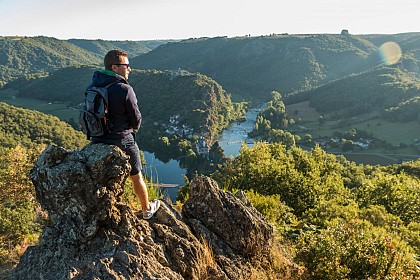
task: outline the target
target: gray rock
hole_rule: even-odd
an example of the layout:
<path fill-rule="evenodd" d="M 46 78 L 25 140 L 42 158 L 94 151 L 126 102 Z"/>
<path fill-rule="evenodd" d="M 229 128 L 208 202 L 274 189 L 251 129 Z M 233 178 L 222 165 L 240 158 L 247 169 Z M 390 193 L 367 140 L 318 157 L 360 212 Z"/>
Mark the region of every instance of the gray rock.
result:
<path fill-rule="evenodd" d="M 29 247 L 22 256 L 19 264 L 11 273 L 7 279 L 248 279 L 253 262 L 269 259 L 269 250 L 272 239 L 272 229 L 252 206 L 246 205 L 230 193 L 221 191 L 214 181 L 206 177 L 197 177 L 192 181 L 190 197 L 182 209 L 183 217 L 163 201 L 161 207 L 152 219 L 147 221 L 122 202 L 124 183 L 128 176 L 130 168 L 127 156 L 117 147 L 99 144 L 89 144 L 79 151 L 69 151 L 52 145 L 44 150 L 37 160 L 30 176 L 35 186 L 37 198 L 44 210 L 48 212 L 49 222 L 44 229 L 37 246 Z"/>
<path fill-rule="evenodd" d="M 249 275 L 252 263 L 270 261 L 270 252 L 273 236 L 273 229 L 266 221 L 264 217 L 249 203 L 248 199 L 242 196 L 242 200 L 236 197 L 231 192 L 225 192 L 217 187 L 217 183 L 208 177 L 198 176 L 191 182 L 189 198 L 183 207 L 182 212 L 186 221 L 194 231 L 195 235 L 208 242 L 213 251 L 218 264 L 223 269 L 230 279 L 246 279 Z"/>

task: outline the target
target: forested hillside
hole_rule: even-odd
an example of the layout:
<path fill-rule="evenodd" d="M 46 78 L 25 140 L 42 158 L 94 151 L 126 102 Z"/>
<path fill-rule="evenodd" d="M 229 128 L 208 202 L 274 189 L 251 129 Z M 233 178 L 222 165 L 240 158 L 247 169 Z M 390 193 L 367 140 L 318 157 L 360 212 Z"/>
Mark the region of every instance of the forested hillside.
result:
<path fill-rule="evenodd" d="M 117 41 L 95 40 L 75 39 L 71 39 L 67 42 L 78 46 L 81 48 L 96 54 L 103 58 L 108 51 L 114 49 L 120 49 L 124 50 L 128 53 L 129 57 L 134 57 L 147 52 L 153 49 L 143 43 L 134 41 Z"/>
<path fill-rule="evenodd" d="M 346 35 L 273 35 L 271 36 L 226 38 L 227 37 L 191 39 L 175 43 L 165 44 L 148 53 L 130 60 L 134 67 L 141 67 L 145 69 L 185 69 L 192 72 L 199 72 L 211 77 L 217 81 L 237 99 L 268 100 L 273 89 L 285 93 L 300 90 L 310 89 L 333 79 L 364 70 L 374 65 L 378 62 L 375 56 L 376 47 L 370 42 L 358 36 Z"/>
<path fill-rule="evenodd" d="M 145 121 L 145 125 L 151 125 L 153 122 L 156 130 L 156 122 L 161 126 L 169 126 L 171 117 L 179 128 L 185 126 L 192 128 L 191 132 L 207 134 L 207 137 L 212 138 L 216 136 L 232 122 L 238 119 L 242 116 L 242 105 L 232 102 L 230 96 L 217 82 L 206 76 L 197 73 L 193 74 L 189 73 L 179 74 L 175 72 L 165 71 L 140 71 L 130 78 L 130 82 L 137 93 L 139 102 Z"/>
<path fill-rule="evenodd" d="M 377 67 L 364 72 L 348 76 L 304 93 L 311 102 L 310 103 L 317 111 L 323 114 L 328 114 L 335 113 L 343 117 L 351 117 L 372 112 L 376 112 L 386 117 L 391 118 L 386 112 L 390 110 L 395 111 L 397 107 L 403 109 L 400 114 L 404 114 L 404 107 L 408 106 L 407 102 L 420 96 L 420 80 L 418 76 L 408 73 L 396 67 Z M 401 120 L 417 120 L 417 115 L 409 118 L 401 116 Z M 397 117 L 392 119 L 398 120 Z"/>
<path fill-rule="evenodd" d="M 45 145 L 43 146 L 54 144 L 68 149 L 81 147 L 87 143 L 86 138 L 81 132 L 75 130 L 65 122 L 61 121 L 56 117 L 39 112 L 16 107 L 5 104 L 7 103 L 0 102 L 0 148 L 12 148 L 17 145 L 21 145 L 30 148 L 39 145 Z"/>
<path fill-rule="evenodd" d="M 99 66 L 75 66 L 60 69 L 44 75 L 35 79 L 30 79 L 23 77 L 8 83 L 5 87 L 5 89 L 13 89 L 18 91 L 18 96 L 43 100 L 50 102 L 60 102 L 65 103 L 71 106 L 75 106 L 84 101 L 84 91 L 91 82 L 94 71 L 101 69 Z"/>
<path fill-rule="evenodd" d="M 402 50 L 402 54 L 414 54 L 417 61 L 420 59 L 419 53 L 420 47 L 420 33 L 416 32 L 411 33 L 391 34 L 385 35 L 381 34 L 369 35 L 359 35 L 363 38 L 373 43 L 378 47 L 387 42 L 394 42 L 398 43 Z"/>
<path fill-rule="evenodd" d="M 19 261 L 20 256 L 28 245 L 32 245 L 36 243 L 40 232 L 47 218 L 35 198 L 35 191 L 29 177 L 29 172 L 33 167 L 34 161 L 47 145 L 55 145 L 70 149 L 80 148 L 87 144 L 86 137 L 80 132 L 74 130 L 71 126 L 55 117 L 35 111 L 19 108 L 0 102 L 0 278 L 4 279 L 4 273 Z"/>
<path fill-rule="evenodd" d="M 301 103 L 309 104 L 287 114 L 290 122 L 295 127 L 271 122 L 270 127 L 283 127 L 299 134 L 300 138 L 332 136 L 332 129 L 336 130 L 345 125 L 349 126 L 360 122 L 358 130 L 382 124 L 383 129 L 377 129 L 373 135 L 380 140 L 384 130 L 393 131 L 392 127 L 386 128 L 390 121 L 416 121 L 418 117 L 419 99 L 418 73 L 419 33 L 389 35 L 370 35 L 356 36 L 347 34 L 339 35 L 280 35 L 228 38 L 224 37 L 193 39 L 176 42 L 168 42 L 145 54 L 129 59 L 135 70 L 137 62 L 141 69 L 148 68 L 148 61 L 158 68 L 176 70 L 142 71 L 133 71 L 129 81 L 144 100 L 141 105 L 145 115 L 145 126 L 151 124 L 147 120 L 149 116 L 161 126 L 149 126 L 151 131 L 157 128 L 167 130 L 167 122 L 180 115 L 181 119 L 176 120 L 180 126 L 185 125 L 185 118 L 189 119 L 189 126 L 200 132 L 209 131 L 211 139 L 221 128 L 238 116 L 206 105 L 201 106 L 190 93 L 197 89 L 189 72 L 177 68 L 197 69 L 203 73 L 210 73 L 211 80 L 202 75 L 199 80 L 218 84 L 207 86 L 209 92 L 223 86 L 223 91 L 228 88 L 233 100 L 256 101 L 269 101 L 273 89 L 278 88 L 287 109 L 291 105 Z M 50 103 L 64 103 L 74 108 L 83 101 L 83 92 L 95 69 L 99 66 L 73 66 L 54 71 L 40 73 L 22 77 L 5 85 L 9 98 L 19 97 L 40 99 Z M 400 45 L 403 51 L 401 60 L 393 65 L 385 65 L 379 46 L 392 39 Z M 86 40 L 75 40 L 97 52 L 104 52 L 106 48 L 122 42 Z M 393 136 L 383 140 L 393 143 L 414 144 L 419 135 L 404 133 L 412 128 L 406 126 L 397 140 Z M 77 111 L 63 110 L 58 114 L 76 126 Z M 142 46 L 134 42 L 127 42 L 127 48 L 136 48 Z M 309 119 L 304 112 L 317 110 Z M 343 127 L 343 133 L 353 128 Z M 265 130 L 264 125 L 259 125 L 259 129 Z M 178 102 L 184 106 L 173 106 Z M 39 37 L 48 41 L 52 38 Z M 151 93 L 142 92 L 149 88 Z M 164 42 L 150 42 L 158 45 Z M 403 153 L 414 153 L 410 150 Z M 237 106 L 234 111 L 240 111 Z M 273 135 L 277 140 L 279 135 Z"/>
<path fill-rule="evenodd" d="M 208 133 L 208 137 L 214 137 L 231 122 L 239 118 L 243 112 L 238 104 L 233 104 L 230 97 L 217 82 L 201 74 L 181 73 L 166 71 L 143 71 L 133 70 L 130 75 L 129 81 L 138 96 L 139 104 L 146 126 L 156 122 L 163 126 L 169 125 L 171 117 L 177 116 L 177 127 L 185 125 L 191 128 L 197 133 Z M 61 102 L 77 108 L 84 99 L 84 90 L 90 82 L 94 71 L 101 68 L 83 66 L 64 68 L 51 73 L 47 76 L 38 79 L 28 80 L 22 78 L 8 84 L 7 87 L 18 91 L 18 96 L 43 100 L 51 102 Z M 156 130 L 158 126 L 148 128 Z"/>
<path fill-rule="evenodd" d="M 12 37 L 14 38 L 0 37 L 0 87 L 9 81 L 27 75 L 50 72 L 57 69 L 77 65 L 96 65 L 101 63 L 101 57 L 66 41 L 48 37 Z"/>
<path fill-rule="evenodd" d="M 415 73 L 420 76 L 420 33 L 401 33 L 403 34 L 381 35 L 362 35 L 362 37 L 372 42 L 378 47 L 387 42 L 396 42 L 400 46 L 402 53 L 402 58 L 401 62 L 398 66 L 403 69 L 409 72 Z"/>
<path fill-rule="evenodd" d="M 114 49 L 121 49 L 125 51 L 132 57 L 149 51 L 159 45 L 168 42 L 164 40 L 139 42 L 135 41 L 115 41 L 74 39 L 68 40 L 60 40 L 55 38 L 39 36 L 37 37 L 0 37 L 0 88 L 8 82 L 20 77 L 32 78 L 41 76 L 58 69 L 74 66 L 88 65 L 90 66 L 103 64 L 103 58 L 107 51 Z"/>
<path fill-rule="evenodd" d="M 70 39 L 67 41 L 91 52 L 100 55 L 102 58 L 109 50 L 116 49 L 121 49 L 128 53 L 130 59 L 141 54 L 146 53 L 163 44 L 170 42 L 175 42 L 178 40 L 157 40 L 135 41 L 118 41 L 100 40 L 74 39 Z"/>
<path fill-rule="evenodd" d="M 122 48 L 130 54 L 130 60 L 133 68 L 171 70 L 186 69 L 192 72 L 199 72 L 211 77 L 231 93 L 234 100 L 269 101 L 271 91 L 275 90 L 281 92 L 283 96 L 292 95 L 300 98 L 285 98 L 286 102 L 307 100 L 307 95 L 300 92 L 314 89 L 333 81 L 336 85 L 341 79 L 346 85 L 346 89 L 350 92 L 352 86 L 358 87 L 358 83 L 347 84 L 347 76 L 362 73 L 370 73 L 362 83 L 370 87 L 379 87 L 375 83 L 379 79 L 371 76 L 378 73 L 371 69 L 381 63 L 380 53 L 377 48 L 383 43 L 391 40 L 397 42 L 403 51 L 401 60 L 396 66 L 407 74 L 395 75 L 393 83 L 405 83 L 405 79 L 413 79 L 410 75 L 419 76 L 420 33 L 408 33 L 391 35 L 363 35 L 359 36 L 349 35 L 277 35 L 254 37 L 242 37 L 230 38 L 224 37 L 191 39 L 178 42 L 169 40 L 165 41 L 113 41 L 73 39 L 65 41 L 46 37 L 8 37 L 1 37 L 0 66 L 0 82 L 2 86 L 19 76 L 26 79 L 44 77 L 56 69 L 70 66 L 91 65 L 101 65 L 104 52 L 112 48 Z M 315 90 L 310 93 L 313 104 L 322 102 L 325 98 L 322 94 L 317 102 L 315 94 L 321 90 Z M 86 79 L 72 79 L 79 91 Z M 61 72 L 53 75 L 62 75 L 61 82 L 66 84 L 65 69 Z M 352 95 L 355 99 L 353 104 L 357 104 L 360 99 L 357 95 Z M 26 96 L 34 91 L 28 89 Z M 397 103 L 392 107 L 400 107 Z"/>

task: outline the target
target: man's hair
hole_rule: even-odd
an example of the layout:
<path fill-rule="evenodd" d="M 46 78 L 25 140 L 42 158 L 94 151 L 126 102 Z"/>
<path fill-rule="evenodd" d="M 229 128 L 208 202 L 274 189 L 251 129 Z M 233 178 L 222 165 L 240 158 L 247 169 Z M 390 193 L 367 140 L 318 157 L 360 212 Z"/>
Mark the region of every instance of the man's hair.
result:
<path fill-rule="evenodd" d="M 121 63 L 121 57 L 128 57 L 127 53 L 121 50 L 111 50 L 105 55 L 104 60 L 104 65 L 106 70 L 112 70 L 112 65 L 116 64 Z"/>

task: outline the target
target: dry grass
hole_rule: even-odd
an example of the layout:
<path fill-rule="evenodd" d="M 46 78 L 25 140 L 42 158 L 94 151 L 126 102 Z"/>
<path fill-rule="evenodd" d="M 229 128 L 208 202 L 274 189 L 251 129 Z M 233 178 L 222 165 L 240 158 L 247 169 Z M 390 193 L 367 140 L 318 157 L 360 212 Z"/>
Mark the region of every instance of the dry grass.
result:
<path fill-rule="evenodd" d="M 198 279 L 208 279 L 210 275 L 213 272 L 217 270 L 217 265 L 214 259 L 214 255 L 212 250 L 210 246 L 206 240 L 205 239 L 201 239 L 200 243 L 202 244 L 202 250 L 199 250 L 198 255 L 198 266 L 199 270 Z"/>
<path fill-rule="evenodd" d="M 285 240 L 277 237 L 271 249 L 271 263 L 258 263 L 257 266 L 251 269 L 251 274 L 249 277 L 250 280 L 265 280 L 290 279 L 303 280 L 308 279 L 305 268 L 298 265 L 292 261 L 292 256 L 290 251 L 293 245 L 285 243 Z M 199 251 L 198 260 L 199 268 L 198 279 L 218 279 L 214 277 L 217 270 L 217 264 L 215 261 L 213 252 L 210 246 L 206 240 L 201 240 L 202 245 L 202 250 Z"/>
<path fill-rule="evenodd" d="M 183 212 L 182 211 L 182 208 L 184 204 L 185 203 L 178 202 L 180 201 L 177 201 L 173 204 L 171 204 L 174 209 L 179 213 Z"/>
<path fill-rule="evenodd" d="M 12 244 L 11 239 L 6 236 L 0 236 L 0 244 L 2 244 L 0 247 L 0 279 L 6 279 L 11 270 L 16 267 L 19 262 L 22 255 L 29 246 L 33 246 L 37 244 L 38 237 L 37 233 L 32 235 L 28 235 L 22 238 L 18 244 L 14 245 Z"/>
<path fill-rule="evenodd" d="M 251 272 L 250 280 L 259 280 L 292 279 L 297 279 L 301 280 L 308 279 L 307 274 L 306 276 L 305 268 L 300 266 L 293 262 L 292 257 L 292 245 L 287 243 L 282 237 L 276 236 L 273 242 L 273 246 L 271 248 L 271 261 L 269 264 L 265 265 L 262 264 L 257 267 L 253 268 Z"/>

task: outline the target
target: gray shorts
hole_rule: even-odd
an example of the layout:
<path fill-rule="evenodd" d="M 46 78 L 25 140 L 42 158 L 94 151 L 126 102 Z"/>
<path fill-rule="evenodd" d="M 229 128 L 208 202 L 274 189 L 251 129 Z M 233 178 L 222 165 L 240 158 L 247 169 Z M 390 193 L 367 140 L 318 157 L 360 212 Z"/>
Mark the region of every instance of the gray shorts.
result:
<path fill-rule="evenodd" d="M 120 139 L 108 139 L 100 137 L 92 137 L 92 143 L 102 143 L 110 145 L 114 145 L 119 147 L 122 150 L 130 157 L 129 162 L 131 166 L 130 176 L 135 175 L 141 172 L 142 166 L 140 156 L 140 152 L 137 144 L 135 141 L 134 136 L 131 134 Z"/>

